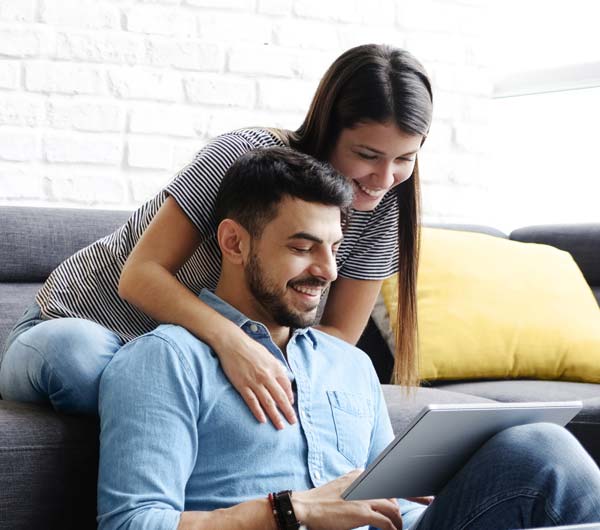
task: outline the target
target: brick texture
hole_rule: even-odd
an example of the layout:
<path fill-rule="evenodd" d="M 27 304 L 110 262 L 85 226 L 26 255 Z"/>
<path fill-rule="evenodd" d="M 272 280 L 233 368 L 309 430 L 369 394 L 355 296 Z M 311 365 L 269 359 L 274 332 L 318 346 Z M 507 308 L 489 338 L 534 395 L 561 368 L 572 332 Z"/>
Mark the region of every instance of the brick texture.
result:
<path fill-rule="evenodd" d="M 49 204 L 133 208 L 161 188 L 210 138 L 234 128 L 257 125 L 295 128 L 301 123 L 319 80 L 330 63 L 348 47 L 368 42 L 386 42 L 409 49 L 424 63 L 433 80 L 435 92 L 434 124 L 421 157 L 425 217 L 465 219 L 476 209 L 469 202 L 485 192 L 481 179 L 489 142 L 485 133 L 490 88 L 487 61 L 485 14 L 480 3 L 461 0 L 327 0 L 62 0 L 0 0 L 0 204 Z M 451 207 L 443 197 L 452 196 Z"/>

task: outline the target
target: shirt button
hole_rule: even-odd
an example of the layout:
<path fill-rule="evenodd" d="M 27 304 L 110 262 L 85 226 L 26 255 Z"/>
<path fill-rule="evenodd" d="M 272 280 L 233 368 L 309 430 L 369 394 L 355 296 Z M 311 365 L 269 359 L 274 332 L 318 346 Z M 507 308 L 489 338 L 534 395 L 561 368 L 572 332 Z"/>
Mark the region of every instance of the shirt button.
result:
<path fill-rule="evenodd" d="M 250 326 L 250 330 L 255 333 L 256 332 L 258 331 L 258 326 L 255 324 L 251 324 Z"/>
<path fill-rule="evenodd" d="M 316 480 L 320 480 L 321 476 L 319 472 L 317 470 L 314 474 Z"/>

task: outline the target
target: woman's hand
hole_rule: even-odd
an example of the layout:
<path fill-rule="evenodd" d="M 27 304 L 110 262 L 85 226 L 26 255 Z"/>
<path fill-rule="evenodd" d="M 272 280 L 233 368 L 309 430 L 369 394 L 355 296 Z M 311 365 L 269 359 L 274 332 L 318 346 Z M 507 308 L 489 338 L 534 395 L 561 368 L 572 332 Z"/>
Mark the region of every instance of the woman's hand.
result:
<path fill-rule="evenodd" d="M 382 499 L 358 501 L 346 501 L 340 496 L 343 492 L 360 474 L 361 470 L 355 470 L 339 478 L 320 487 L 310 490 L 292 493 L 292 502 L 297 519 L 312 530 L 347 530 L 358 527 L 370 525 L 383 530 L 402 530 L 402 520 L 397 501 L 393 499 Z"/>
<path fill-rule="evenodd" d="M 224 335 L 225 339 L 216 344 L 211 344 L 218 355 L 222 367 L 229 380 L 240 394 L 258 421 L 262 423 L 266 423 L 268 417 L 277 429 L 283 429 L 285 425 L 279 412 L 281 412 L 290 425 L 297 422 L 293 406 L 294 398 L 291 385 L 283 365 L 263 345 L 249 337 L 238 328 L 231 328 L 231 332 Z"/>

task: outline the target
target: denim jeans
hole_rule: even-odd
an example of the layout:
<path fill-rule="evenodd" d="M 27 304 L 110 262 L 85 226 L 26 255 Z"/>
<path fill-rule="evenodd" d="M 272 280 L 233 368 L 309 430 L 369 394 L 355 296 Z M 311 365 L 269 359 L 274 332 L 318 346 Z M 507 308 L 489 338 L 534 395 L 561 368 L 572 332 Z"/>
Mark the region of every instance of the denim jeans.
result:
<path fill-rule="evenodd" d="M 596 522 L 600 522 L 600 471 L 595 463 L 574 437 L 565 429 L 553 424 L 541 423 L 510 428 L 491 438 L 452 479 L 424 513 L 419 523 L 410 530 L 466 529 L 473 530 L 504 530 Z"/>
<path fill-rule="evenodd" d="M 70 413 L 98 414 L 98 393 L 100 376 L 114 354 L 124 344 L 118 335 L 98 324 L 85 319 L 67 318 L 44 320 L 37 305 L 32 305 L 22 316 L 8 336 L 0 363 L 0 395 L 5 399 L 27 402 L 49 402 L 58 411 Z"/>

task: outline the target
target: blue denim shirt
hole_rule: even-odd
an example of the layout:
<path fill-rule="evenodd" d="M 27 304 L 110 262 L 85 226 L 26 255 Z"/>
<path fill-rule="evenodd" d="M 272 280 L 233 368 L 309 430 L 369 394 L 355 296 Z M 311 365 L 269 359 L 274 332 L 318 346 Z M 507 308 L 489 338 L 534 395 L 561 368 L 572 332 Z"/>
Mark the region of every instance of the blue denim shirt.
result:
<path fill-rule="evenodd" d="M 182 327 L 167 324 L 130 342 L 115 355 L 102 376 L 100 389 L 101 449 L 98 498 L 99 528 L 176 529 L 182 511 L 224 508 L 283 489 L 302 490 L 322 485 L 357 467 L 365 467 L 394 437 L 378 381 L 370 360 L 363 352 L 338 339 L 311 328 L 294 330 L 284 354 L 273 342 L 265 326 L 248 318 L 208 290 L 203 290 L 201 299 L 240 327 L 283 363 L 293 384 L 298 423 L 277 431 L 271 423 L 259 424 L 222 370 L 218 358 L 211 348 Z"/>

